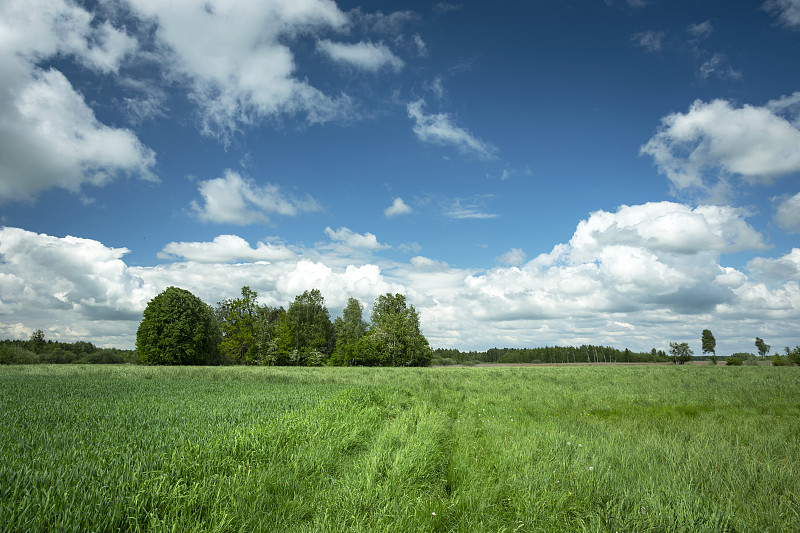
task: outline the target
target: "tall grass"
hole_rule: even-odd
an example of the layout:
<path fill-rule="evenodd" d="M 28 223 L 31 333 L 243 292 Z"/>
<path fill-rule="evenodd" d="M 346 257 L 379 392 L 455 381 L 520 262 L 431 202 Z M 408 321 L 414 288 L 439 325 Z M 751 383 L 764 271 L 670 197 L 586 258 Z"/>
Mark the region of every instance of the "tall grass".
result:
<path fill-rule="evenodd" d="M 800 477 L 800 368 L 671 366 L 399 369 L 327 368 L 189 368 L 36 366 L 0 368 L 0 529 L 7 531 L 643 531 L 799 531 Z"/>

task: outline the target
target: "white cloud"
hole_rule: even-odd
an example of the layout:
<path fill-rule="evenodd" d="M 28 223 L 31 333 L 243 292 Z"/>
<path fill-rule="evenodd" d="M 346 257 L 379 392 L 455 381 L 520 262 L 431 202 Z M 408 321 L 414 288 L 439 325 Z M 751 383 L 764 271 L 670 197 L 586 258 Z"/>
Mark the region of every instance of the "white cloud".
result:
<path fill-rule="evenodd" d="M 444 211 L 445 216 L 455 219 L 490 219 L 497 218 L 499 215 L 492 213 L 488 213 L 484 211 L 482 206 L 478 200 L 473 202 L 464 204 L 460 199 L 454 199 L 449 205 L 445 206 Z"/>
<path fill-rule="evenodd" d="M 52 68 L 43 71 L 37 64 L 57 56 L 70 58 L 101 75 L 116 72 L 122 60 L 137 47 L 135 39 L 105 21 L 92 25 L 93 16 L 80 7 L 59 0 L 30 2 L 10 1 L 0 4 L 0 119 L 0 171 L 3 177 L 0 187 L 0 200 L 27 200 L 44 190 L 57 187 L 77 192 L 86 184 L 103 186 L 121 173 L 154 180 L 155 153 L 143 145 L 131 131 L 102 124 L 80 95 L 61 72 Z"/>
<path fill-rule="evenodd" d="M 471 154 L 486 160 L 495 159 L 496 148 L 474 136 L 464 129 L 456 125 L 448 114 L 426 114 L 422 111 L 426 103 L 421 99 L 407 105 L 408 117 L 415 121 L 413 131 L 421 141 L 430 143 L 455 146 L 461 153 Z"/>
<path fill-rule="evenodd" d="M 734 70 L 729 63 L 726 56 L 721 53 L 714 53 L 711 58 L 707 60 L 699 68 L 701 78 L 705 80 L 712 76 L 725 80 L 726 79 L 732 79 L 736 80 L 741 79 L 742 75 L 739 71 Z"/>
<path fill-rule="evenodd" d="M 778 225 L 789 233 L 800 233 L 800 192 L 790 197 L 785 196 L 772 198 L 773 203 L 777 203 L 777 207 L 775 211 L 774 218 Z"/>
<path fill-rule="evenodd" d="M 792 94 L 787 96 L 783 96 L 777 99 L 769 101 L 766 106 L 770 111 L 779 116 L 783 116 L 792 122 L 795 127 L 800 128 L 800 91 L 796 91 Z"/>
<path fill-rule="evenodd" d="M 238 261 L 284 261 L 296 259 L 297 255 L 287 247 L 263 242 L 258 242 L 255 248 L 252 248 L 248 242 L 236 235 L 219 235 L 211 242 L 172 242 L 166 245 L 157 257 L 164 259 L 175 259 L 182 258 L 186 260 L 204 263 L 226 263 Z"/>
<path fill-rule="evenodd" d="M 800 280 L 800 248 L 793 248 L 791 252 L 777 259 L 770 259 L 757 257 L 748 262 L 747 268 L 761 278 L 773 281 L 796 280 Z"/>
<path fill-rule="evenodd" d="M 369 42 L 361 42 L 353 44 L 338 43 L 327 40 L 319 41 L 317 46 L 320 51 L 336 62 L 348 64 L 354 67 L 373 72 L 377 72 L 383 68 L 389 68 L 398 73 L 403 67 L 405 63 L 398 57 L 383 43 L 376 44 Z"/>
<path fill-rule="evenodd" d="M 497 260 L 500 264 L 511 266 L 518 266 L 524 262 L 526 258 L 526 255 L 524 251 L 518 248 L 512 248 L 507 252 L 498 257 Z"/>
<path fill-rule="evenodd" d="M 665 174 L 677 191 L 694 188 L 710 192 L 714 185 L 709 183 L 709 176 L 721 171 L 727 175 L 738 175 L 751 183 L 767 182 L 800 171 L 800 130 L 768 108 L 747 105 L 736 109 L 727 101 L 717 99 L 707 104 L 698 100 L 692 105 L 687 113 L 674 113 L 663 118 L 658 132 L 641 149 L 641 153 L 652 156 L 661 173 Z"/>
<path fill-rule="evenodd" d="M 701 23 L 694 23 L 690 24 L 687 28 L 687 32 L 691 35 L 697 40 L 705 39 L 712 33 L 714 29 L 713 25 L 709 19 Z"/>
<path fill-rule="evenodd" d="M 638 46 L 644 48 L 649 52 L 656 52 L 662 49 L 663 45 L 663 41 L 666 35 L 663 31 L 648 31 L 636 33 L 630 39 Z"/>
<path fill-rule="evenodd" d="M 402 198 L 398 197 L 399 198 L 395 198 L 391 206 L 387 207 L 384 211 L 384 215 L 388 217 L 400 216 L 401 215 L 409 214 L 413 212 L 412 208 L 405 203 Z"/>
<path fill-rule="evenodd" d="M 386 246 L 381 244 L 377 241 L 377 237 L 373 234 L 368 232 L 364 234 L 354 232 L 348 228 L 344 227 L 334 230 L 330 227 L 326 227 L 325 232 L 332 241 L 342 244 L 348 248 L 352 249 L 375 250 L 386 248 Z"/>
<path fill-rule="evenodd" d="M 321 122 L 347 116 L 350 111 L 350 101 L 347 97 L 331 98 L 295 75 L 294 55 L 286 43 L 299 34 L 313 34 L 319 31 L 344 28 L 349 21 L 332 0 L 274 0 L 254 2 L 228 2 L 223 0 L 171 2 L 156 0 L 132 0 L 131 4 L 137 16 L 154 23 L 162 54 L 161 60 L 174 75 L 184 81 L 191 90 L 191 97 L 200 107 L 204 131 L 226 140 L 241 127 L 284 113 L 304 113 L 310 122 Z"/>
<path fill-rule="evenodd" d="M 417 52 L 420 57 L 425 57 L 428 55 L 428 51 L 427 46 L 425 42 L 419 34 L 415 34 L 413 38 L 415 45 L 417 49 Z"/>
<path fill-rule="evenodd" d="M 304 200 L 295 199 L 283 193 L 278 185 L 273 184 L 257 185 L 252 180 L 243 178 L 239 173 L 229 169 L 224 172 L 223 177 L 200 182 L 198 189 L 203 198 L 203 206 L 192 201 L 192 209 L 201 221 L 241 225 L 268 222 L 270 215 L 275 214 L 287 216 L 293 216 L 301 212 L 308 212 L 320 210 L 319 203 L 309 196 Z"/>
<path fill-rule="evenodd" d="M 764 9 L 777 14 L 782 23 L 788 27 L 800 27 L 800 0 L 769 0 L 763 4 Z"/>

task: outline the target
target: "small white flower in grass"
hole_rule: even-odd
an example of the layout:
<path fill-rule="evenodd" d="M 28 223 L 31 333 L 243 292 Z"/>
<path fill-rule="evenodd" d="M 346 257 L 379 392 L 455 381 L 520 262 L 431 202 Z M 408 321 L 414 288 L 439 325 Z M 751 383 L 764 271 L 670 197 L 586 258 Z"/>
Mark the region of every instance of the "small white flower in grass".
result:
<path fill-rule="evenodd" d="M 436 516 L 436 513 L 434 512 L 432 512 L 432 516 Z"/>
<path fill-rule="evenodd" d="M 571 442 L 568 441 L 567 444 L 569 446 L 571 446 Z"/>
<path fill-rule="evenodd" d="M 578 447 L 581 448 L 582 448 L 582 444 L 578 444 Z"/>
<path fill-rule="evenodd" d="M 591 465 L 589 468 L 589 471 L 593 471 L 594 469 Z"/>

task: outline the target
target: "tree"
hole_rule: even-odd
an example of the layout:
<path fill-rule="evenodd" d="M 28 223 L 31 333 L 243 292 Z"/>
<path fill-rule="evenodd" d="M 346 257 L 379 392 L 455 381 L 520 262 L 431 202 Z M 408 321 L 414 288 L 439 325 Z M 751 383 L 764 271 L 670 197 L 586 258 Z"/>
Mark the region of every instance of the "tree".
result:
<path fill-rule="evenodd" d="M 329 312 L 325 305 L 321 292 L 316 288 L 297 296 L 288 309 L 286 318 L 291 329 L 294 342 L 294 348 L 300 356 L 299 364 L 303 364 L 307 355 L 315 351 L 321 353 L 325 359 L 332 353 L 334 346 L 334 331 Z"/>
<path fill-rule="evenodd" d="M 693 352 L 689 347 L 688 343 L 682 343 L 670 342 L 670 354 L 673 358 L 673 362 L 676 364 L 683 364 L 691 359 Z"/>
<path fill-rule="evenodd" d="M 255 344 L 255 330 L 258 311 L 256 300 L 258 294 L 248 286 L 244 286 L 241 290 L 241 298 L 227 299 L 218 304 L 217 313 L 221 323 L 223 338 L 221 345 L 222 350 L 236 363 L 243 364 L 254 364 L 256 356 L 254 352 Z"/>
<path fill-rule="evenodd" d="M 763 358 L 765 358 L 770 349 L 770 345 L 766 344 L 762 338 L 756 337 L 755 341 L 755 345 L 757 348 L 759 355 Z"/>
<path fill-rule="evenodd" d="M 336 339 L 334 351 L 331 360 L 332 364 L 349 365 L 353 359 L 355 346 L 359 339 L 364 336 L 368 328 L 368 324 L 362 319 L 363 307 L 357 299 L 350 297 L 344 310 L 341 317 L 337 317 L 334 321 L 335 340 Z"/>
<path fill-rule="evenodd" d="M 220 329 L 212 309 L 189 291 L 175 287 L 169 287 L 148 303 L 137 331 L 136 347 L 142 363 L 154 365 L 194 365 L 219 363 L 219 346 L 221 339 Z"/>
<path fill-rule="evenodd" d="M 715 351 L 716 341 L 711 331 L 705 328 L 702 332 L 702 336 L 701 341 L 703 354 L 712 353 L 711 360 L 715 365 L 717 363 L 717 359 Z"/>
<path fill-rule="evenodd" d="M 36 354 L 40 354 L 44 351 L 46 344 L 44 332 L 40 329 L 39 329 L 31 333 L 29 342 L 29 346 L 31 350 Z"/>
<path fill-rule="evenodd" d="M 370 339 L 376 350 L 381 364 L 391 366 L 426 366 L 430 364 L 432 353 L 427 340 L 420 331 L 419 317 L 413 305 L 407 305 L 405 296 L 398 294 L 392 295 L 388 293 L 378 297 L 374 303 L 371 321 Z"/>

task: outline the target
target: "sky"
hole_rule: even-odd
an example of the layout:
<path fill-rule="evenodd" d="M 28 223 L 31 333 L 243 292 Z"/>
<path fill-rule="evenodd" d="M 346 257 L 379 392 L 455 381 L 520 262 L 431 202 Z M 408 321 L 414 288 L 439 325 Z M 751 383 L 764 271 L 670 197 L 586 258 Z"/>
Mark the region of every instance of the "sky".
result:
<path fill-rule="evenodd" d="M 369 308 L 380 293 L 402 293 L 420 313 L 422 330 L 434 348 L 478 349 L 593 344 L 644 351 L 686 341 L 699 356 L 702 329 L 714 332 L 718 355 L 754 350 L 759 335 L 778 352 L 800 340 L 800 0 L 535 0 L 471 1 L 195 0 L 0 0 L 0 338 L 26 338 L 38 328 L 51 340 L 90 340 L 101 346 L 132 348 L 146 302 L 171 285 L 189 290 L 212 306 L 250 286 L 262 304 L 287 307 L 303 290 L 320 289 L 333 319 L 352 296 Z"/>

